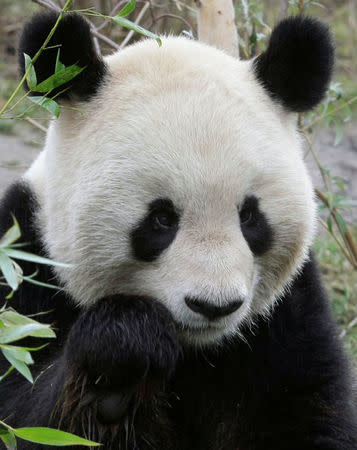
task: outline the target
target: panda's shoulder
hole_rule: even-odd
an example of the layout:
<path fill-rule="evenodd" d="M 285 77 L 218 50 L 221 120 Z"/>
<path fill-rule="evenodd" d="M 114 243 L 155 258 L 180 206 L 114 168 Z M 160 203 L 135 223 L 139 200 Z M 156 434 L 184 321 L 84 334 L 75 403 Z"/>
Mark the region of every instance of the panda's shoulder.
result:
<path fill-rule="evenodd" d="M 300 321 L 308 318 L 315 319 L 319 319 L 326 323 L 327 317 L 331 323 L 333 322 L 330 307 L 329 301 L 322 283 L 321 275 L 319 266 L 313 253 L 311 251 L 309 256 L 294 279 L 286 293 L 279 303 L 277 309 L 277 315 L 280 319 L 285 321 L 289 315 L 299 323 Z"/>
<path fill-rule="evenodd" d="M 268 325 L 268 329 L 271 345 L 281 349 L 281 353 L 299 354 L 306 364 L 317 368 L 326 363 L 328 365 L 332 364 L 336 367 L 344 367 L 345 355 L 338 335 L 339 331 L 332 312 L 331 303 L 322 284 L 320 270 L 314 256 L 311 252 L 309 257 L 296 277 L 289 290 L 280 301 L 274 311 Z M 337 359 L 341 363 L 336 365 Z"/>

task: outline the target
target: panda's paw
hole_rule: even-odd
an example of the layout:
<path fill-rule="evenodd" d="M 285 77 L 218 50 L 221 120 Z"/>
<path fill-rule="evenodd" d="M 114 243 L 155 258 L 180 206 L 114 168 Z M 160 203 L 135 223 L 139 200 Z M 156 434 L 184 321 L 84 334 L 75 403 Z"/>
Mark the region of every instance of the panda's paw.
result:
<path fill-rule="evenodd" d="M 147 399 L 163 387 L 165 382 L 174 370 L 179 356 L 180 348 L 172 318 L 168 310 L 156 301 L 147 298 L 130 296 L 116 296 L 101 300 L 93 307 L 82 314 L 73 326 L 68 336 L 65 354 L 67 370 L 67 378 L 71 380 L 71 386 L 82 385 L 77 379 L 85 379 L 86 389 L 93 391 L 99 414 L 105 417 L 105 422 L 111 422 L 125 411 L 134 398 Z"/>

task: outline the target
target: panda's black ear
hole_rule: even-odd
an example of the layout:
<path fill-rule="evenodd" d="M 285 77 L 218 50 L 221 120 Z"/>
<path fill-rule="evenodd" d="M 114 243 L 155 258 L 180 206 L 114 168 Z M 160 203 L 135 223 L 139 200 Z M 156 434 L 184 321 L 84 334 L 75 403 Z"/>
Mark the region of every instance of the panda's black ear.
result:
<path fill-rule="evenodd" d="M 273 98 L 289 110 L 295 112 L 304 112 L 316 106 L 322 99 L 327 89 L 332 74 L 334 62 L 334 44 L 328 27 L 320 22 L 311 18 L 302 16 L 288 18 L 280 22 L 274 29 L 271 35 L 267 50 L 255 59 L 253 64 L 255 73 L 258 79 Z"/>
<path fill-rule="evenodd" d="M 79 75 L 70 81 L 51 91 L 51 96 L 63 91 L 58 98 L 74 98 L 82 100 L 86 100 L 93 96 L 102 82 L 106 72 L 106 65 L 96 52 L 88 23 L 79 15 L 75 13 L 66 13 L 59 24 L 47 47 L 53 47 L 44 50 L 34 64 L 38 84 L 48 78 L 55 73 L 56 59 L 60 48 L 60 60 L 66 67 L 74 64 L 85 68 Z M 58 18 L 58 14 L 50 12 L 36 15 L 25 26 L 20 39 L 19 48 L 19 63 L 22 76 L 25 71 L 24 52 L 33 58 L 45 41 Z"/>

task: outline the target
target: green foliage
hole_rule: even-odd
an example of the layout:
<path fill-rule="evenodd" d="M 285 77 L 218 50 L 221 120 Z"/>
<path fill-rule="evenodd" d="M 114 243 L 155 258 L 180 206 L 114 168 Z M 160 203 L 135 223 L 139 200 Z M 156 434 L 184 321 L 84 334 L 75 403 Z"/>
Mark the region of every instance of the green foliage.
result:
<path fill-rule="evenodd" d="M 157 40 L 156 41 L 160 47 L 162 43 L 160 36 L 129 20 L 127 17 L 129 15 L 135 10 L 136 6 L 136 0 L 131 0 L 114 16 L 107 16 L 100 13 L 96 12 L 91 9 L 83 10 L 81 12 L 90 16 L 103 18 L 104 19 L 109 19 L 118 25 L 122 27 L 133 31 L 143 36 Z"/>
<path fill-rule="evenodd" d="M 52 75 L 41 83 L 37 84 L 30 89 L 34 92 L 46 93 L 50 93 L 55 89 L 70 81 L 81 73 L 85 68 L 81 68 L 77 65 L 73 65 L 66 67 L 62 64 L 57 66 L 57 71 Z M 59 69 L 58 67 L 63 67 Z"/>
<path fill-rule="evenodd" d="M 38 97 L 30 96 L 32 97 L 28 97 L 29 100 L 34 103 L 48 111 L 48 112 L 56 117 L 59 117 L 60 113 L 60 107 L 57 102 L 56 102 L 50 98 L 42 97 L 44 96 Z"/>
<path fill-rule="evenodd" d="M 69 433 L 54 429 L 44 427 L 18 428 L 13 428 L 0 421 L 0 425 L 4 425 L 5 429 L 0 429 L 0 438 L 5 444 L 8 449 L 12 450 L 17 448 L 16 441 L 16 437 L 28 441 L 35 443 L 54 446 L 66 446 L 75 445 L 91 447 L 101 446 L 98 443 L 84 439 Z"/>
<path fill-rule="evenodd" d="M 26 81 L 29 88 L 31 90 L 36 87 L 37 83 L 37 78 L 31 57 L 28 54 L 24 53 L 25 65 L 25 69 L 28 73 L 26 77 Z"/>
<path fill-rule="evenodd" d="M 17 85 L 0 111 L 0 118 L 4 119 L 15 118 L 20 119 L 26 117 L 34 106 L 40 107 L 56 117 L 60 115 L 61 107 L 55 100 L 55 96 L 51 97 L 53 91 L 70 82 L 85 69 L 74 65 L 66 67 L 60 60 L 60 48 L 58 49 L 54 73 L 39 84 L 37 77 L 34 64 L 36 60 L 47 45 L 69 5 L 71 0 L 67 0 L 58 19 L 40 49 L 33 58 L 25 53 L 25 73 L 21 81 Z M 0 350 L 10 365 L 7 371 L 0 376 L 0 382 L 12 373 L 15 369 L 32 383 L 33 379 L 29 366 L 34 362 L 31 353 L 44 347 L 30 348 L 11 344 L 27 337 L 44 338 L 54 338 L 55 334 L 49 325 L 40 323 L 33 319 L 20 314 L 5 304 L 0 311 Z M 6 299 L 11 298 L 23 281 L 50 288 L 59 289 L 54 286 L 39 281 L 34 278 L 38 272 L 25 276 L 21 268 L 15 260 L 29 261 L 33 263 L 55 265 L 64 267 L 68 266 L 21 250 L 19 250 L 20 245 L 16 242 L 21 238 L 21 231 L 17 221 L 13 218 L 15 224 L 0 238 L 0 285 L 8 286 L 11 290 Z M 78 437 L 72 434 L 48 428 L 21 428 L 15 429 L 0 420 L 0 439 L 8 449 L 16 449 L 17 445 L 16 438 L 22 439 L 36 443 L 57 446 L 80 445 L 93 447 L 101 445 Z M 135 0 L 130 0 L 116 16 L 110 18 L 117 24 L 148 37 L 153 38 L 161 45 L 160 37 L 125 18 L 135 9 L 136 4 Z M 10 110 L 23 103 L 26 97 L 33 105 L 12 116 L 4 115 Z M 28 93 L 19 97 L 20 89 L 26 80 L 30 92 L 45 94 L 41 96 L 29 96 Z"/>
<path fill-rule="evenodd" d="M 303 0 L 305 1 L 297 0 L 289 0 L 289 12 L 294 13 L 298 13 L 302 14 L 307 13 L 312 6 L 316 6 L 321 8 L 325 8 L 325 6 L 321 3 L 316 1 L 310 0 Z"/>
<path fill-rule="evenodd" d="M 36 106 L 42 108 L 57 118 L 60 115 L 61 109 L 60 105 L 55 101 L 55 96 L 51 97 L 51 93 L 55 90 L 68 83 L 80 74 L 84 69 L 74 64 L 66 67 L 60 60 L 60 47 L 58 50 L 54 72 L 50 77 L 40 83 L 37 82 L 37 77 L 34 64 L 41 53 L 46 49 L 51 37 L 54 33 L 58 25 L 69 6 L 71 0 L 67 0 L 58 18 L 56 23 L 40 49 L 32 59 L 28 54 L 24 54 L 25 66 L 25 73 L 22 79 L 0 111 L 0 119 L 20 119 L 26 117 L 32 108 L 31 106 L 27 108 L 19 114 L 9 116 L 5 114 L 8 109 L 13 109 L 14 105 L 10 108 L 25 81 L 26 81 L 29 89 L 29 93 L 34 92 L 44 94 L 43 96 L 29 96 L 28 99 Z M 92 9 L 80 11 L 86 14 L 112 20 L 115 23 L 125 28 L 147 37 L 155 39 L 161 47 L 162 43 L 160 37 L 156 34 L 127 19 L 128 15 L 133 12 L 136 6 L 136 0 L 130 0 L 119 12 L 116 16 L 111 17 L 95 12 Z M 15 103 L 15 106 L 26 98 L 29 94 L 26 94 Z"/>
<path fill-rule="evenodd" d="M 129 20 L 124 17 L 118 15 L 111 18 L 115 23 L 123 27 L 134 31 L 137 33 L 147 37 L 152 38 L 156 40 L 159 46 L 161 46 L 162 42 L 159 36 L 156 34 L 149 31 Z"/>
<path fill-rule="evenodd" d="M 117 15 L 117 16 L 122 17 L 126 17 L 132 13 L 135 10 L 136 6 L 136 0 L 130 0 L 119 12 Z"/>
<path fill-rule="evenodd" d="M 11 430 L 14 434 L 16 436 L 22 439 L 33 442 L 43 444 L 50 444 L 54 446 L 82 445 L 83 446 L 93 446 L 97 447 L 101 444 L 81 438 L 70 433 L 64 432 L 62 431 L 44 427 L 34 427 L 32 428 L 20 428 Z"/>
<path fill-rule="evenodd" d="M 20 284 L 24 281 L 34 284 L 58 290 L 59 288 L 53 285 L 43 283 L 34 279 L 37 273 L 26 276 L 23 274 L 22 270 L 18 264 L 14 259 L 48 265 L 64 267 L 70 267 L 66 264 L 58 262 L 18 249 L 19 245 L 16 241 L 21 237 L 21 231 L 18 223 L 15 217 L 13 217 L 14 222 L 12 226 L 0 240 L 0 271 L 2 274 L 2 278 L 0 275 L 0 285 L 6 283 L 11 289 L 11 291 L 7 297 L 9 299 L 18 288 Z"/>
<path fill-rule="evenodd" d="M 264 16 L 264 3 L 258 0 L 243 0 L 236 3 L 236 16 L 238 19 L 238 27 L 240 38 L 239 42 L 241 50 L 241 52 L 245 58 L 249 59 L 253 57 L 258 53 L 266 48 L 267 39 L 272 29 L 265 23 Z"/>
<path fill-rule="evenodd" d="M 10 369 L 0 377 L 1 380 L 11 373 L 12 369 L 16 368 L 28 381 L 33 382 L 32 376 L 28 366 L 34 362 L 29 351 L 37 351 L 39 348 L 32 349 L 10 345 L 9 344 L 27 337 L 50 338 L 54 338 L 55 334 L 51 329 L 49 325 L 42 324 L 32 319 L 22 315 L 9 308 L 3 307 L 0 311 L 0 348 L 5 358 L 10 362 Z M 17 220 L 13 217 L 14 222 L 12 226 L 0 239 L 0 280 L 1 284 L 10 286 L 11 291 L 7 298 L 11 298 L 13 294 L 24 280 L 28 282 L 34 282 L 33 276 L 24 277 L 23 273 L 20 267 L 12 258 L 16 258 L 41 264 L 63 265 L 42 257 L 25 252 L 14 247 L 21 236 L 21 231 Z"/>
<path fill-rule="evenodd" d="M 10 365 L 4 374 L 0 374 L 0 382 L 10 375 L 15 369 L 31 383 L 33 383 L 33 378 L 29 366 L 34 363 L 32 353 L 43 349 L 47 344 L 36 347 L 26 347 L 12 344 L 28 337 L 52 339 L 56 337 L 50 325 L 41 323 L 29 317 L 20 314 L 5 304 L 0 310 L 0 350 Z M 26 281 L 45 286 L 54 287 L 37 281 L 32 276 L 24 277 L 21 269 L 12 258 L 44 264 L 67 266 L 17 249 L 20 245 L 16 242 L 21 238 L 21 231 L 17 220 L 13 216 L 13 225 L 0 239 L 0 280 L 2 285 L 8 285 L 11 289 L 10 297 L 18 288 L 21 282 Z M 21 428 L 15 429 L 0 420 L 0 439 L 5 445 L 7 449 L 17 449 L 17 438 L 40 444 L 46 444 L 56 446 L 80 445 L 85 446 L 99 446 L 99 444 L 62 431 L 48 428 Z"/>
<path fill-rule="evenodd" d="M 15 449 L 17 448 L 17 444 L 16 439 L 14 434 L 11 430 L 1 429 L 0 430 L 0 438 L 3 442 L 5 444 L 6 448 L 10 450 Z"/>
<path fill-rule="evenodd" d="M 346 260 L 335 240 L 329 234 L 320 234 L 315 241 L 314 246 L 314 251 L 319 262 L 327 290 L 332 302 L 333 311 L 340 325 L 345 344 L 353 359 L 357 368 L 357 323 L 349 328 L 350 325 L 357 316 L 357 304 L 356 300 L 357 284 L 357 271 L 353 270 Z M 353 236 L 357 239 L 357 226 L 352 231 Z"/>
<path fill-rule="evenodd" d="M 55 68 L 55 73 L 40 83 L 37 83 L 37 77 L 33 62 L 29 55 L 24 54 L 25 62 L 25 68 L 27 75 L 26 79 L 30 92 L 35 92 L 44 93 L 46 96 L 29 96 L 28 99 L 35 104 L 43 108 L 56 117 L 58 117 L 60 113 L 60 105 L 53 99 L 48 97 L 54 89 L 58 88 L 72 80 L 80 74 L 85 68 L 81 68 L 76 65 L 66 66 L 60 62 L 60 49 L 58 49 Z"/>
<path fill-rule="evenodd" d="M 334 145 L 336 146 L 340 144 L 344 135 L 344 125 L 351 120 L 352 114 L 351 106 L 357 99 L 357 98 L 347 99 L 344 95 L 341 83 L 337 82 L 332 82 L 322 104 L 321 104 L 319 108 L 304 116 L 303 118 L 302 125 L 304 129 L 311 133 L 315 125 L 320 122 L 327 127 L 331 128 L 335 134 L 335 138 Z"/>

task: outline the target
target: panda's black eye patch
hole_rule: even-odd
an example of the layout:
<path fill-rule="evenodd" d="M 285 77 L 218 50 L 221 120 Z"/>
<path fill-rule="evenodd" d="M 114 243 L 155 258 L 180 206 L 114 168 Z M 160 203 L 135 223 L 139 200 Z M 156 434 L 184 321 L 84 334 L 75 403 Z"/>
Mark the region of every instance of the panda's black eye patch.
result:
<path fill-rule="evenodd" d="M 150 203 L 147 214 L 139 223 L 131 233 L 131 239 L 132 247 L 135 258 L 147 262 L 151 262 L 158 258 L 161 253 L 172 243 L 176 235 L 179 225 L 179 215 L 170 199 L 163 198 L 159 198 Z"/>
<path fill-rule="evenodd" d="M 256 256 L 260 256 L 266 252 L 271 247 L 273 240 L 273 232 L 268 220 L 259 207 L 259 201 L 257 197 L 251 195 L 246 197 L 243 203 L 239 209 L 239 214 L 242 233 L 248 244 L 251 250 Z"/>

